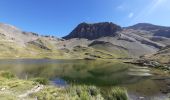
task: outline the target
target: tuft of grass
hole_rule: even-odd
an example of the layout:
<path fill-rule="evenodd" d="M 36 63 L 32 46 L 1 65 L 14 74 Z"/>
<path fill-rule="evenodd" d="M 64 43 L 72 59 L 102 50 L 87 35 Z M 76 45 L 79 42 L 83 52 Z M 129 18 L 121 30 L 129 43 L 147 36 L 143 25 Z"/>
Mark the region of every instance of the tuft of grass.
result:
<path fill-rule="evenodd" d="M 32 81 L 36 82 L 43 85 L 48 85 L 49 84 L 49 80 L 45 78 L 40 78 L 42 77 L 38 78 L 33 78 Z"/>
<path fill-rule="evenodd" d="M 91 86 L 81 85 L 74 85 L 70 86 L 67 90 L 67 95 L 68 93 L 69 97 L 72 97 L 77 100 L 103 100 L 104 99 L 101 94 L 100 89 L 95 86 Z"/>
<path fill-rule="evenodd" d="M 118 87 L 116 87 L 112 88 L 112 90 L 110 92 L 109 97 L 110 99 L 108 100 L 128 100 L 127 92 L 126 89 Z"/>
<path fill-rule="evenodd" d="M 8 79 L 11 79 L 16 77 L 13 73 L 6 71 L 1 71 L 0 74 L 0 76 Z"/>

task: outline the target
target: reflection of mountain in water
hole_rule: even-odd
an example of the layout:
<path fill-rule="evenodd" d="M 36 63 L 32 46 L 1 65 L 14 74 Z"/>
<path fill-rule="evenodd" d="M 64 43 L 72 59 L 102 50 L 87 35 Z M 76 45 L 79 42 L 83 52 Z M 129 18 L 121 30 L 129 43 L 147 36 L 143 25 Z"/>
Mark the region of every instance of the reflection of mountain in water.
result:
<path fill-rule="evenodd" d="M 129 68 L 129 70 L 128 75 L 139 76 L 151 76 L 153 74 L 150 74 L 150 70 L 146 67 L 131 67 L 133 68 Z"/>

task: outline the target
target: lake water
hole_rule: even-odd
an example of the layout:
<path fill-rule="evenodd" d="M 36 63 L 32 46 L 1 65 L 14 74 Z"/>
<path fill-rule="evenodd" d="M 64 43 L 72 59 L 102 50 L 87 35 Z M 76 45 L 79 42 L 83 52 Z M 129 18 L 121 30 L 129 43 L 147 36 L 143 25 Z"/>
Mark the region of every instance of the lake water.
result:
<path fill-rule="evenodd" d="M 0 70 L 5 70 L 10 71 L 16 74 L 19 78 L 26 79 L 37 77 L 42 77 L 47 78 L 53 82 L 57 84 L 62 85 L 68 83 L 80 84 L 95 85 L 100 87 L 103 89 L 109 89 L 109 87 L 114 86 L 119 86 L 126 87 L 131 98 L 135 98 L 136 99 L 141 96 L 144 97 L 149 100 L 154 97 L 158 97 L 162 98 L 167 96 L 161 93 L 160 89 L 166 88 L 166 84 L 165 84 L 161 81 L 151 79 L 157 77 L 156 75 L 152 74 L 152 70 L 151 72 L 149 68 L 135 66 L 133 65 L 115 62 L 106 61 L 76 60 L 61 60 L 41 59 L 37 60 L 33 59 L 19 59 L 17 60 L 0 60 Z"/>

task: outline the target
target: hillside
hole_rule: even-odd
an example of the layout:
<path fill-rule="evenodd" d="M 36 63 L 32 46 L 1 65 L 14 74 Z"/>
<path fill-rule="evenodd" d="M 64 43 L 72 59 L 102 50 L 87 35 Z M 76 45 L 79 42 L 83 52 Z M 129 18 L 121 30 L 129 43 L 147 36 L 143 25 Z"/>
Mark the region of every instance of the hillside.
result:
<path fill-rule="evenodd" d="M 65 37 L 64 38 L 73 42 L 71 43 L 65 43 L 66 46 L 69 47 L 75 46 L 77 44 L 85 46 L 87 46 L 94 41 L 100 41 L 107 42 L 114 45 L 110 46 L 105 46 L 106 44 L 102 45 L 104 44 L 96 44 L 99 46 L 100 45 L 100 48 L 97 48 L 95 49 L 103 50 L 108 52 L 107 48 L 108 49 L 109 47 L 109 52 L 112 51 L 111 53 L 118 55 L 121 53 L 121 54 L 125 55 L 130 58 L 133 57 L 137 57 L 141 56 L 145 54 L 155 53 L 161 48 L 166 46 L 166 44 L 159 42 L 161 41 L 157 42 L 152 40 L 147 37 L 141 36 L 139 33 L 139 30 L 124 28 L 126 29 L 119 27 L 121 26 L 112 23 L 105 22 L 101 23 L 92 23 L 94 24 L 83 23 L 79 24 L 70 34 Z M 146 31 L 142 30 L 144 31 L 140 31 L 142 33 L 140 34 L 145 34 Z M 110 31 L 108 31 L 108 29 L 113 29 Z M 98 33 L 103 35 L 95 35 L 98 34 Z M 123 49 L 121 48 L 116 48 L 119 47 L 123 47 Z M 92 48 L 96 47 L 97 46 L 93 46 Z M 108 28 L 105 27 L 107 26 Z M 100 30 L 97 29 L 99 28 Z M 81 42 L 84 41 L 83 43 Z M 102 29 L 101 27 L 102 25 Z M 90 45 L 89 47 L 91 47 Z M 105 34 L 106 33 L 108 34 Z M 104 48 L 101 48 L 102 47 Z"/>
<path fill-rule="evenodd" d="M 11 25 L 1 23 L 0 26 L 0 48 L 1 52 L 0 54 L 0 58 L 43 58 L 47 57 L 56 58 L 56 56 L 62 56 L 62 53 L 58 50 L 56 48 L 55 43 L 62 40 L 59 39 L 54 37 L 41 36 L 35 33 L 30 32 L 26 32 L 22 31 L 19 29 Z"/>
<path fill-rule="evenodd" d="M 137 31 L 135 34 L 136 34 L 149 39 L 149 40 L 163 44 L 168 45 L 170 44 L 170 27 L 160 26 L 147 23 L 140 23 L 126 28 L 127 29 L 129 29 Z"/>
<path fill-rule="evenodd" d="M 155 60 L 162 63 L 169 63 L 170 65 L 170 46 L 167 46 L 161 49 L 156 53 L 148 57 L 145 58 Z"/>
<path fill-rule="evenodd" d="M 108 22 L 104 22 L 100 23 L 95 23 L 91 24 L 87 23 L 81 23 L 69 34 L 62 39 L 57 38 L 53 36 L 42 36 L 32 32 L 25 32 L 11 25 L 0 23 L 0 48 L 1 52 L 0 54 L 0 58 L 43 58 L 66 59 L 80 59 L 84 58 L 111 59 L 118 59 L 137 58 L 144 55 L 150 54 L 154 54 L 158 51 L 165 47 L 170 43 L 170 39 L 168 35 L 160 36 L 162 35 L 154 35 L 157 33 L 154 33 L 158 26 L 154 26 L 154 28 L 151 27 L 153 25 L 149 24 L 139 24 L 126 28 L 122 28 L 118 25 Z M 159 30 L 167 31 L 168 27 L 161 27 Z M 146 28 L 150 26 L 151 28 Z"/>
<path fill-rule="evenodd" d="M 160 26 L 147 23 L 141 23 L 128 27 L 130 29 L 138 30 L 142 30 L 150 32 L 150 35 L 156 36 L 160 36 L 170 38 L 170 27 Z"/>

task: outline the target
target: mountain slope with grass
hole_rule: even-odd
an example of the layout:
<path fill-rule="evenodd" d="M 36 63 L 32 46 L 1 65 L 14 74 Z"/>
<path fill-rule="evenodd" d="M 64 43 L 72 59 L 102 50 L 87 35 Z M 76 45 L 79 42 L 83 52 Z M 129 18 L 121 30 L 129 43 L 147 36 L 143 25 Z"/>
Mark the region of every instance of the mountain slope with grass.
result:
<path fill-rule="evenodd" d="M 0 54 L 0 58 L 49 58 L 59 58 L 63 56 L 62 51 L 61 51 L 58 49 L 57 48 L 56 43 L 59 43 L 57 42 L 62 41 L 61 39 L 50 36 L 42 36 L 35 33 L 30 32 L 26 32 L 22 31 L 14 26 L 6 24 L 1 23 L 0 26 L 0 48 L 1 52 Z"/>
<path fill-rule="evenodd" d="M 128 58 L 126 57 L 132 58 L 141 56 L 147 54 L 155 53 L 161 48 L 166 46 L 165 41 L 153 41 L 153 40 L 143 36 L 140 34 L 145 34 L 148 32 L 144 30 L 140 31 L 136 29 L 122 28 L 116 24 L 104 22 L 102 23 L 82 23 L 77 26 L 70 34 L 63 38 L 68 39 L 65 41 L 69 41 L 72 43 L 65 43 L 66 47 L 78 46 L 76 44 L 89 47 L 111 53 L 118 56 L 115 58 Z M 101 41 L 95 46 L 91 46 L 90 44 L 95 42 L 96 41 Z M 103 33 L 103 35 L 97 35 L 97 37 L 96 38 L 96 33 Z M 124 57 L 122 56 L 123 54 L 124 56 Z M 81 42 L 84 41 L 83 43 Z M 113 45 L 108 45 L 111 44 Z"/>
<path fill-rule="evenodd" d="M 155 60 L 161 63 L 163 63 L 170 64 L 170 46 L 167 46 L 161 49 L 156 53 L 152 55 L 146 56 L 147 59 Z"/>
<path fill-rule="evenodd" d="M 155 25 L 147 23 L 140 23 L 135 25 L 125 28 L 128 29 L 139 31 L 134 33 L 137 34 L 141 36 L 149 39 L 156 42 L 166 44 L 166 45 L 170 44 L 170 27 Z"/>
<path fill-rule="evenodd" d="M 30 32 L 25 32 L 11 25 L 0 23 L 0 48 L 1 52 L 0 54 L 0 58 L 42 58 L 65 59 L 81 59 L 86 58 L 103 59 L 136 58 L 144 55 L 151 54 L 155 54 L 155 53 L 168 45 L 170 41 L 168 34 L 168 27 L 161 27 L 148 24 L 141 24 L 132 26 L 127 28 L 123 28 L 113 23 L 107 22 L 102 22 L 100 23 L 82 23 L 77 26 L 73 31 L 62 39 L 57 38 L 53 36 L 42 36 L 36 33 Z M 157 30 L 167 31 L 167 35 L 161 36 L 163 35 L 154 35 L 158 33 L 153 33 Z"/>

